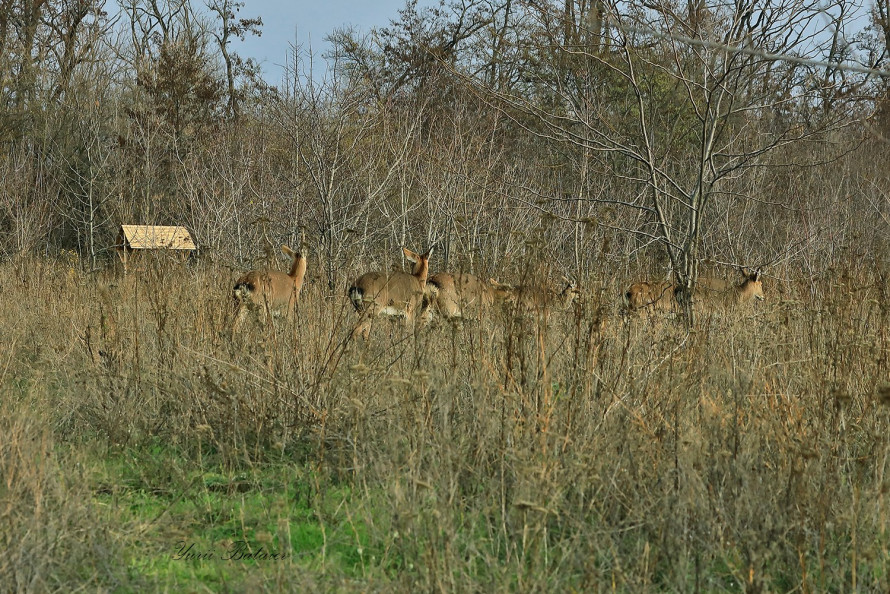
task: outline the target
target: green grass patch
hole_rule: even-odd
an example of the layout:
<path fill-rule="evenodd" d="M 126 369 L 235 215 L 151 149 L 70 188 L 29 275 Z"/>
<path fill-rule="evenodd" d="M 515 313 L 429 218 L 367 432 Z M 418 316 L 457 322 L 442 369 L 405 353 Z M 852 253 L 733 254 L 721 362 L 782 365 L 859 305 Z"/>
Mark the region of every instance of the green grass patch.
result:
<path fill-rule="evenodd" d="M 315 477 L 305 468 L 283 462 L 258 465 L 246 471 L 231 472 L 217 466 L 196 467 L 171 447 L 154 446 L 137 450 L 128 449 L 112 455 L 94 469 L 89 479 L 97 508 L 105 512 L 104 522 L 121 526 L 130 537 L 126 556 L 130 574 L 157 584 L 167 584 L 188 589 L 243 582 L 253 575 L 283 571 L 332 572 L 355 579 L 372 569 L 375 557 L 366 553 L 372 549 L 366 526 L 350 513 L 354 496 L 349 486 L 341 485 L 317 490 Z"/>

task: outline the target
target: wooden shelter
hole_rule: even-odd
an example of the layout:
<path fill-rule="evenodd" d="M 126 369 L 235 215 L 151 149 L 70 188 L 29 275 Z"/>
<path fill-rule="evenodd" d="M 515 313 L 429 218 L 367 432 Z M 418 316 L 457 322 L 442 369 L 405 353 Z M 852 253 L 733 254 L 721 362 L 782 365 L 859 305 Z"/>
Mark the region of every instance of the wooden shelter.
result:
<path fill-rule="evenodd" d="M 121 225 L 116 246 L 126 271 L 129 256 L 136 250 L 171 250 L 183 254 L 188 254 L 197 250 L 197 246 L 188 230 L 182 226 L 127 225 Z"/>

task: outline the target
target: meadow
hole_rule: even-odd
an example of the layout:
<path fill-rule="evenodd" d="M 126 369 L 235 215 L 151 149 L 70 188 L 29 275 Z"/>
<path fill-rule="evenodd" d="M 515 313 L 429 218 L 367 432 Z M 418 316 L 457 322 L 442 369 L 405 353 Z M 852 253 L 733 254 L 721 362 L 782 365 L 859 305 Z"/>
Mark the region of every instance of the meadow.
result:
<path fill-rule="evenodd" d="M 806 2 L 406 1 L 385 26 L 365 32 L 344 24 L 314 46 L 297 35 L 273 81 L 239 43 L 264 31 L 259 7 L 231 1 L 135 0 L 121 4 L 40 0 L 0 2 L 0 452 L 0 592 L 73 592 L 890 592 L 888 513 L 890 434 L 890 0 Z M 403 247 L 430 258 L 428 273 L 473 273 L 500 304 L 478 320 L 414 326 L 380 319 L 365 336 L 348 297 L 367 305 L 394 266 L 405 273 L 375 310 L 418 300 L 427 287 Z M 187 229 L 201 253 L 185 262 L 144 256 L 125 275 L 116 259 L 123 225 L 174 225 Z M 265 292 L 249 270 L 269 266 L 294 276 L 275 275 L 272 305 L 289 306 L 303 264 L 277 252 L 281 244 L 306 250 L 308 269 L 294 314 L 267 322 L 249 315 L 236 330 L 234 300 Z M 658 311 L 626 315 L 621 300 L 641 280 L 639 295 L 666 295 Z M 718 277 L 742 267 L 750 270 L 748 289 L 727 295 Z M 530 280 L 549 283 L 550 320 L 536 314 L 539 292 L 518 290 Z M 565 296 L 563 277 L 576 283 L 579 297 L 569 308 L 552 307 Z M 715 300 L 690 318 L 698 292 Z"/>
<path fill-rule="evenodd" d="M 392 322 L 376 324 L 368 342 L 350 337 L 356 318 L 342 290 L 331 290 L 310 267 L 296 315 L 269 324 L 253 321 L 233 336 L 231 286 L 237 273 L 212 261 L 151 265 L 125 276 L 110 268 L 87 274 L 63 259 L 43 258 L 2 263 L 0 337 L 0 591 L 177 591 L 780 592 L 885 592 L 890 589 L 888 511 L 890 436 L 890 304 L 884 268 L 850 258 L 846 270 L 795 282 L 775 273 L 764 280 L 765 300 L 754 307 L 700 318 L 693 330 L 663 314 L 623 317 L 618 304 L 629 278 L 589 278 L 580 282 L 582 300 L 546 324 L 499 310 L 480 322 L 408 328 Z"/>

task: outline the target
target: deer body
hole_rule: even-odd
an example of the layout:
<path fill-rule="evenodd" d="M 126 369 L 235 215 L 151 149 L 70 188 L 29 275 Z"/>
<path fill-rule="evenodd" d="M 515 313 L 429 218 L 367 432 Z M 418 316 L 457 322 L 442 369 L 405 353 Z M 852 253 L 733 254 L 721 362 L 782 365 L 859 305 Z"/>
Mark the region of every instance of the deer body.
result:
<path fill-rule="evenodd" d="M 742 270 L 743 280 L 739 283 L 735 283 L 722 279 L 705 277 L 698 279 L 694 302 L 697 301 L 707 308 L 722 307 L 728 309 L 758 301 L 765 300 L 759 271 L 751 272 Z"/>
<path fill-rule="evenodd" d="M 429 266 L 428 262 L 432 252 L 432 247 L 425 255 L 419 255 L 403 247 L 406 258 L 414 263 L 412 273 L 398 272 L 371 272 L 361 275 L 349 288 L 347 293 L 355 308 L 364 318 L 355 330 L 367 338 L 373 318 L 384 315 L 404 318 L 406 325 L 413 324 L 416 312 L 421 308 L 426 288 Z"/>
<path fill-rule="evenodd" d="M 570 281 L 565 288 L 560 291 L 551 287 L 534 285 L 518 285 L 514 286 L 502 285 L 491 279 L 490 282 L 495 289 L 503 294 L 505 303 L 513 306 L 515 310 L 524 314 L 535 313 L 549 319 L 550 312 L 555 309 L 560 310 L 567 310 L 580 295 L 580 291 Z"/>
<path fill-rule="evenodd" d="M 281 246 L 282 251 L 292 259 L 290 270 L 287 274 L 279 271 L 267 271 L 253 270 L 238 278 L 233 289 L 236 312 L 233 330 L 237 330 L 251 311 L 265 311 L 267 320 L 269 315 L 276 316 L 291 312 L 299 299 L 307 267 L 307 259 L 300 253 L 295 252 L 286 246 Z"/>
<path fill-rule="evenodd" d="M 425 310 L 430 313 L 434 310 L 442 317 L 449 320 L 462 319 L 474 319 L 479 317 L 496 302 L 496 292 L 492 286 L 473 274 L 463 273 L 437 273 L 429 278 Z"/>
<path fill-rule="evenodd" d="M 707 310 L 723 309 L 731 310 L 764 298 L 761 275 L 759 271 L 750 272 L 746 269 L 741 269 L 742 279 L 740 283 L 712 277 L 702 277 L 697 280 L 693 301 L 696 308 Z M 666 282 L 649 282 L 643 281 L 630 286 L 625 293 L 625 304 L 630 311 L 654 310 L 669 311 L 679 311 L 676 292 L 676 285 Z"/>
<path fill-rule="evenodd" d="M 632 284 L 625 293 L 625 304 L 629 310 L 634 311 L 647 310 L 645 309 L 668 311 L 672 310 L 676 304 L 674 293 L 674 285 L 668 282 L 660 281 L 650 282 L 645 281 Z"/>

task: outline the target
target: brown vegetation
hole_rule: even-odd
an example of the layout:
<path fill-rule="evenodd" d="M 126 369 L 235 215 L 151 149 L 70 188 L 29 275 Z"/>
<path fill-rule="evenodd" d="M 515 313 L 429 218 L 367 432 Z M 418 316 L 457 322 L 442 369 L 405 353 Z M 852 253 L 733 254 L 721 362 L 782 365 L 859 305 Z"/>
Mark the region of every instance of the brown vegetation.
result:
<path fill-rule="evenodd" d="M 350 486 L 340 505 L 359 532 L 339 531 L 342 514 L 321 515 L 312 521 L 365 551 L 362 578 L 346 579 L 347 566 L 331 561 L 323 567 L 302 564 L 301 557 L 318 554 L 288 537 L 295 516 L 275 510 L 270 547 L 296 547 L 289 561 L 244 569 L 244 575 L 281 571 L 277 588 L 363 590 L 370 586 L 404 591 L 467 588 L 541 590 L 772 590 L 824 590 L 847 585 L 878 592 L 886 588 L 886 478 L 882 470 L 890 432 L 890 407 L 881 399 L 890 369 L 890 317 L 883 270 L 851 265 L 824 294 L 810 296 L 807 283 L 792 283 L 756 310 L 725 318 L 710 318 L 692 335 L 679 323 L 656 317 L 599 325 L 599 311 L 617 311 L 622 278 L 607 282 L 602 293 L 529 333 L 494 315 L 457 330 L 433 326 L 409 333 L 399 323 L 360 342 L 351 341 L 352 318 L 310 271 L 296 317 L 265 327 L 250 344 L 226 340 L 227 274 L 211 265 L 164 268 L 133 277 L 69 275 L 63 264 L 36 260 L 20 272 L 4 264 L 6 315 L 0 318 L 4 441 L 0 456 L 7 487 L 0 496 L 5 551 L 0 574 L 44 584 L 90 583 L 152 588 L 168 578 L 151 570 L 138 579 L 124 570 L 134 561 L 169 557 L 171 529 L 188 540 L 210 520 L 187 524 L 172 508 L 169 522 L 120 528 L 122 508 L 105 502 L 148 488 L 195 498 L 188 475 L 228 467 L 236 477 L 273 465 L 312 469 L 305 497 L 314 502 L 327 490 Z M 95 452 L 142 458 L 139 485 L 103 479 Z M 263 486 L 248 479 L 236 492 L 238 502 Z M 159 448 L 165 453 L 154 468 L 141 452 Z M 864 301 L 848 297 L 870 286 Z M 205 572 L 225 568 L 205 562 Z"/>
<path fill-rule="evenodd" d="M 890 451 L 890 152 L 888 143 L 887 4 L 772 2 L 766 11 L 742 2 L 452 2 L 428 11 L 409 3 L 390 26 L 367 36 L 337 31 L 324 77 L 313 77 L 309 53 L 295 47 L 280 85 L 264 83 L 258 65 L 237 55 L 232 41 L 260 30 L 259 19 L 238 18 L 239 3 L 213 0 L 206 15 L 193 3 L 135 1 L 117 14 L 94 4 L 49 0 L 0 6 L 0 342 L 0 590 L 26 591 L 681 591 L 888 591 L 887 462 Z M 137 273 L 123 275 L 113 267 L 115 235 L 122 224 L 185 225 L 201 252 L 179 266 L 147 253 Z M 193 539 L 207 545 L 247 541 L 291 553 L 276 564 L 173 560 L 176 543 Z M 262 249 L 306 236 L 289 275 L 257 272 L 236 282 L 237 321 L 252 310 L 285 317 L 258 316 L 249 340 L 231 340 L 233 282 L 245 272 L 275 269 Z M 450 273 L 427 284 L 428 254 L 402 273 L 398 246 L 436 245 L 436 269 Z M 412 325 L 425 302 L 446 317 L 473 317 L 469 323 Z M 764 271 L 740 282 L 713 280 L 744 263 Z M 630 284 L 670 269 L 679 294 L 667 283 Z M 628 305 L 654 315 L 621 316 Z M 507 305 L 476 316 L 489 300 Z"/>

